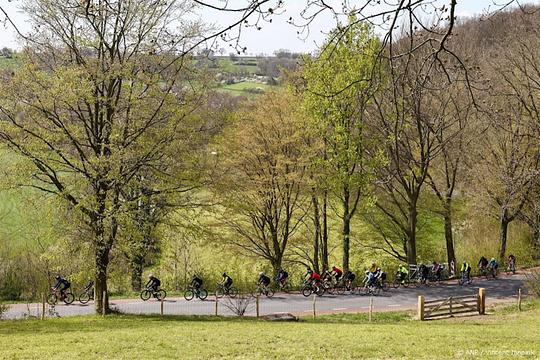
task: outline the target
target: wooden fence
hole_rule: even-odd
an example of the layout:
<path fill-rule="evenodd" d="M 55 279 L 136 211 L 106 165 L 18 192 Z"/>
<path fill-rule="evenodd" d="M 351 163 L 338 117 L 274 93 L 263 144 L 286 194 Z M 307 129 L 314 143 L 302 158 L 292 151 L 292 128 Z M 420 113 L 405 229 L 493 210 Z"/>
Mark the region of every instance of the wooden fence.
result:
<path fill-rule="evenodd" d="M 418 298 L 418 320 L 425 320 L 443 317 L 453 317 L 454 315 L 471 313 L 485 314 L 485 288 L 480 288 L 478 294 L 472 295 L 450 297 L 442 299 L 426 300 L 422 294 Z"/>

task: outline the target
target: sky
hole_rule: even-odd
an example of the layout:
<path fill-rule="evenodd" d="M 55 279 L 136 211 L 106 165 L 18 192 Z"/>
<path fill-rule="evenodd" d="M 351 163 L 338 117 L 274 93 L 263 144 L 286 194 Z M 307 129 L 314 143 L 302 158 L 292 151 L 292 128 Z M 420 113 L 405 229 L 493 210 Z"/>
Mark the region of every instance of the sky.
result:
<path fill-rule="evenodd" d="M 278 49 L 286 49 L 296 52 L 313 52 L 324 40 L 327 33 L 336 25 L 335 21 L 329 13 L 321 13 L 309 27 L 309 33 L 297 34 L 298 29 L 286 22 L 291 17 L 297 21 L 301 19 L 299 15 L 308 0 L 285 0 L 285 8 L 280 15 L 273 16 L 272 23 L 260 22 L 262 29 L 258 30 L 254 27 L 243 28 L 240 45 L 247 48 L 247 54 L 251 55 L 262 54 L 271 54 Z M 458 18 L 484 14 L 489 11 L 499 8 L 509 0 L 458 0 L 457 11 Z M 234 13 L 225 13 L 206 8 L 200 8 L 195 11 L 204 22 L 220 27 L 227 26 L 234 22 L 237 17 Z M 0 0 L 0 4 L 7 12 L 23 33 L 29 30 L 29 25 L 24 14 L 18 10 L 19 0 Z M 19 44 L 14 32 L 9 25 L 1 24 L 0 29 L 0 48 L 5 46 L 18 49 Z M 247 0 L 229 0 L 228 5 L 234 7 L 246 4 Z M 225 54 L 232 52 L 232 48 L 226 43 L 218 44 L 218 48 L 223 48 Z M 540 4 L 540 0 L 517 0 L 520 4 L 529 3 Z M 216 5 L 223 5 L 224 0 L 205 0 L 209 3 Z M 381 11 L 385 5 L 373 6 L 370 11 Z M 364 4 L 366 0 L 348 0 L 352 4 Z M 339 4 L 343 0 L 326 0 L 330 3 Z M 450 0 L 437 0 L 442 5 Z M 397 0 L 386 0 L 381 3 L 391 3 Z"/>

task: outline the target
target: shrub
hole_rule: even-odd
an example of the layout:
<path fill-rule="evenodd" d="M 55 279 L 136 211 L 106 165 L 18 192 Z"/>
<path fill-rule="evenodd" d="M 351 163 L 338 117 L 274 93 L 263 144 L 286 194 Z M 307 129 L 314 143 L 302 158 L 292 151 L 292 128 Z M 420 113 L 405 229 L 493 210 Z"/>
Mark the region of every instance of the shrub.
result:
<path fill-rule="evenodd" d="M 525 285 L 528 291 L 528 293 L 537 297 L 540 297 L 540 271 L 538 270 L 532 270 L 531 272 L 527 273 L 526 272 L 526 276 Z"/>

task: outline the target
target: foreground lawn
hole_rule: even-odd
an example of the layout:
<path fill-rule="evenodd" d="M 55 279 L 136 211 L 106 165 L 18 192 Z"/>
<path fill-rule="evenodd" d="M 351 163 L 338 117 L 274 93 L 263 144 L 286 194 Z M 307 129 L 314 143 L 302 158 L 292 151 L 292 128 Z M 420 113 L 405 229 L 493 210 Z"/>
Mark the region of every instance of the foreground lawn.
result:
<path fill-rule="evenodd" d="M 266 322 L 252 319 L 228 319 L 139 316 L 80 317 L 48 320 L 8 321 L 0 322 L 0 358 L 11 359 L 44 359 L 55 358 L 108 359 L 159 359 L 166 358 L 185 359 L 234 358 L 247 359 L 288 358 L 311 359 L 355 359 L 362 358 L 453 359 L 472 358 L 519 359 L 540 357 L 540 307 L 537 303 L 520 313 L 506 309 L 487 316 L 424 322 L 411 321 L 406 313 L 376 314 L 376 322 L 368 323 L 365 315 L 337 315 L 291 323 Z"/>

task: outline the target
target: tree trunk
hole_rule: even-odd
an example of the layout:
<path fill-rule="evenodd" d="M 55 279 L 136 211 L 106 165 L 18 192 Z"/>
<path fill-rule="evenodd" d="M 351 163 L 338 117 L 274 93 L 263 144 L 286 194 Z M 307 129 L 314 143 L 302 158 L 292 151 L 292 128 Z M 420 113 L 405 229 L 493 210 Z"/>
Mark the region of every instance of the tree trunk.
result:
<path fill-rule="evenodd" d="M 317 196 L 313 195 L 312 197 L 312 201 L 314 212 L 313 216 L 314 226 L 313 252 L 313 265 L 315 273 L 320 273 L 319 264 L 319 243 L 321 235 L 320 215 L 319 212 L 319 205 Z"/>
<path fill-rule="evenodd" d="M 505 208 L 502 212 L 500 220 L 500 239 L 499 260 L 501 262 L 505 260 L 507 241 L 508 226 L 510 221 L 508 219 L 508 212 Z"/>
<path fill-rule="evenodd" d="M 342 227 L 343 245 L 343 264 L 342 262 L 343 271 L 345 272 L 349 270 L 349 262 L 350 240 L 350 221 L 349 200 L 350 196 L 349 189 L 345 186 L 343 190 L 343 221 Z"/>
<path fill-rule="evenodd" d="M 328 227 L 327 206 L 327 202 L 328 194 L 326 190 L 324 193 L 323 202 L 322 215 L 323 221 L 323 225 L 321 241 L 321 263 L 322 269 L 329 270 L 328 263 Z"/>
<path fill-rule="evenodd" d="M 109 249 L 104 245 L 99 246 L 96 248 L 95 257 L 96 276 L 95 283 L 95 307 L 96 313 L 100 314 L 103 313 L 103 307 L 105 307 L 105 311 L 107 314 L 110 310 L 109 306 L 108 295 L 104 300 L 103 293 L 108 291 L 107 284 L 107 269 L 109 261 Z"/>
<path fill-rule="evenodd" d="M 407 249 L 407 260 L 409 264 L 417 264 L 416 239 L 417 213 L 416 200 L 412 200 L 409 211 L 409 230 L 406 249 Z"/>
<path fill-rule="evenodd" d="M 455 252 L 454 248 L 452 228 L 452 220 L 451 199 L 447 197 L 444 207 L 444 218 L 445 238 L 446 242 L 447 258 L 448 264 L 452 264 L 452 261 L 456 264 Z"/>
<path fill-rule="evenodd" d="M 536 260 L 540 259 L 540 228 L 537 223 L 534 225 L 530 225 L 531 235 L 532 256 L 533 259 Z"/>

